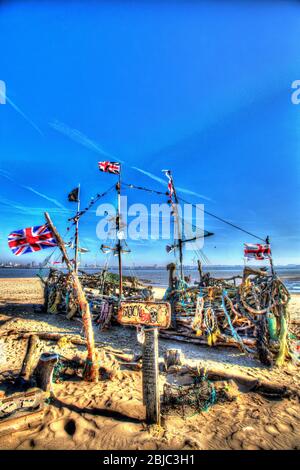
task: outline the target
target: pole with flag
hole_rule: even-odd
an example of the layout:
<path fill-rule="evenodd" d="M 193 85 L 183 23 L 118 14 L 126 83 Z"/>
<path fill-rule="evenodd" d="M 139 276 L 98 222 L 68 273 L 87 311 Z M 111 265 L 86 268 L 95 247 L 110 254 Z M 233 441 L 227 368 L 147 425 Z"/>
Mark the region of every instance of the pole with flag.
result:
<path fill-rule="evenodd" d="M 77 206 L 77 212 L 75 230 L 75 255 L 74 260 L 75 260 L 74 264 L 75 272 L 78 273 L 78 264 L 79 236 L 79 217 L 78 215 L 80 211 L 80 183 L 78 186 Z"/>
<path fill-rule="evenodd" d="M 116 187 L 118 198 L 117 204 L 116 225 L 116 238 L 117 238 L 115 250 L 118 256 L 119 280 L 119 298 L 121 301 L 123 289 L 122 274 L 122 255 L 121 234 L 120 230 L 121 224 L 121 164 L 118 162 L 102 161 L 97 163 L 100 171 L 112 174 L 118 175 L 118 181 Z M 102 246 L 102 248 L 109 249 L 112 248 Z"/>
<path fill-rule="evenodd" d="M 269 259 L 271 270 L 272 276 L 276 275 L 275 274 L 275 272 L 273 262 L 272 253 L 270 247 L 270 239 L 268 235 L 266 238 L 266 243 L 269 248 Z"/>
<path fill-rule="evenodd" d="M 75 238 L 74 251 L 75 249 L 74 264 L 75 272 L 78 273 L 78 263 L 79 241 L 79 223 L 80 201 L 80 184 L 77 185 L 79 186 L 75 188 L 69 193 L 68 198 L 69 202 L 76 202 L 77 204 L 77 212 L 75 218 L 74 217 L 75 223 Z"/>
<path fill-rule="evenodd" d="M 93 382 L 97 382 L 99 377 L 99 370 L 97 362 L 97 354 L 95 348 L 94 335 L 91 314 L 88 302 L 86 298 L 79 279 L 68 256 L 65 244 L 47 212 L 45 212 L 45 218 L 50 229 L 55 238 L 57 244 L 62 253 L 63 259 L 69 271 L 72 281 L 73 287 L 77 294 L 79 305 L 81 310 L 87 345 L 88 352 L 86 362 L 84 373 L 84 379 Z"/>
<path fill-rule="evenodd" d="M 184 277 L 183 268 L 183 249 L 182 230 L 181 221 L 179 217 L 178 208 L 179 202 L 174 183 L 174 179 L 170 170 L 162 170 L 165 174 L 169 180 L 168 185 L 169 196 L 172 206 L 175 221 L 177 225 L 177 229 L 178 245 L 177 245 L 179 253 L 180 275 L 181 279 L 185 278 Z M 174 205 L 172 199 L 174 195 L 175 204 Z"/>
<path fill-rule="evenodd" d="M 119 299 L 121 302 L 123 290 L 122 271 L 122 257 L 121 236 L 120 232 L 121 212 L 121 165 L 120 165 L 118 182 L 116 186 L 118 197 L 117 215 L 116 218 L 116 225 L 117 247 L 118 258 L 119 276 Z"/>

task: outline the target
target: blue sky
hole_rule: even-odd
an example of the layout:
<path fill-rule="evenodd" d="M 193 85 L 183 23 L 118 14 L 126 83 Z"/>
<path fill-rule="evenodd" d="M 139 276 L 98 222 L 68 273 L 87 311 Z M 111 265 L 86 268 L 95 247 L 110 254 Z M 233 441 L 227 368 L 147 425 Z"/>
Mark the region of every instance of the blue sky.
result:
<path fill-rule="evenodd" d="M 74 205 L 67 202 L 67 194 L 77 183 L 81 183 L 83 205 L 95 194 L 103 191 L 113 183 L 115 177 L 98 172 L 97 162 L 110 156 L 123 161 L 123 179 L 128 182 L 164 191 L 164 186 L 135 167 L 163 179 L 162 169 L 171 168 L 177 186 L 203 196 L 179 193 L 193 203 L 204 203 L 206 209 L 263 237 L 270 234 L 275 263 L 299 263 L 300 106 L 291 104 L 291 83 L 299 77 L 300 58 L 299 53 L 300 8 L 297 2 L 204 1 L 86 2 L 24 2 L 20 1 L 0 2 L 0 42 L 2 46 L 0 79 L 6 82 L 7 104 L 0 106 L 0 235 L 1 259 L 13 261 L 42 261 L 50 250 L 17 258 L 9 252 L 6 235 L 12 230 L 43 223 L 43 210 L 48 210 L 60 231 L 64 233 Z M 205 241 L 204 252 L 212 263 L 242 263 L 242 243 L 256 240 L 207 216 L 204 227 L 216 234 Z M 129 264 L 167 263 L 171 258 L 164 251 L 165 242 L 133 242 Z M 93 250 L 83 261 L 103 260 L 96 235 L 97 215 L 92 211 L 81 219 L 82 244 Z M 160 197 L 131 190 L 128 202 L 164 202 Z M 115 203 L 113 193 L 104 201 Z M 186 261 L 191 262 L 194 254 L 187 254 Z"/>

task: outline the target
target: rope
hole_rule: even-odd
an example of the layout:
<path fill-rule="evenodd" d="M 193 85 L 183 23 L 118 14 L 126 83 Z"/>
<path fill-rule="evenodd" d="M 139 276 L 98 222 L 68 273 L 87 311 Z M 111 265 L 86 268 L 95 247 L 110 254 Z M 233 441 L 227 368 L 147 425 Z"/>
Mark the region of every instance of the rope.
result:
<path fill-rule="evenodd" d="M 228 294 L 226 290 L 227 289 L 223 289 L 222 294 L 222 308 L 224 312 L 229 326 L 231 331 L 232 335 L 235 339 L 241 346 L 244 352 L 254 352 L 250 350 L 244 345 L 244 344 L 241 338 L 238 334 L 234 328 L 232 324 L 231 319 L 226 307 L 225 300 L 226 299 L 228 299 Z"/>
<path fill-rule="evenodd" d="M 191 206 L 196 208 L 202 211 L 206 214 L 228 225 L 249 235 L 255 238 L 264 242 L 265 244 L 265 238 L 262 238 L 257 235 L 250 232 L 237 225 L 230 222 L 204 209 L 202 209 L 198 206 L 187 201 L 181 197 L 178 196 L 178 199 L 183 202 L 191 205 Z M 136 189 L 145 191 L 153 193 L 160 195 L 164 195 L 164 196 L 169 194 L 168 192 L 164 192 L 158 191 L 143 187 L 137 186 L 136 186 L 132 184 L 122 183 L 126 186 L 132 189 Z"/>
<path fill-rule="evenodd" d="M 98 200 L 106 195 L 115 188 L 115 184 L 109 188 L 109 189 L 104 192 L 100 194 L 98 192 L 95 197 L 91 198 L 90 202 L 86 208 L 76 213 L 75 216 L 72 217 L 68 219 L 68 221 L 72 221 L 74 225 L 75 224 L 77 220 L 83 216 L 87 211 L 91 209 L 91 208 Z"/>

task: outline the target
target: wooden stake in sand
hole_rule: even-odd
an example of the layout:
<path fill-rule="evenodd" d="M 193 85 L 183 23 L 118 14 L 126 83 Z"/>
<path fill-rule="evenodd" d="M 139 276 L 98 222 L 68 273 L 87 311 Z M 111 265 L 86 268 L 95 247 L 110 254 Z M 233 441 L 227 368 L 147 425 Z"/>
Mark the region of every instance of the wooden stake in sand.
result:
<path fill-rule="evenodd" d="M 52 380 L 54 368 L 57 363 L 59 358 L 58 354 L 47 353 L 43 353 L 40 358 L 37 366 L 35 372 L 36 379 L 37 385 L 40 388 L 44 391 L 48 392 L 52 392 Z"/>
<path fill-rule="evenodd" d="M 70 273 L 73 287 L 77 294 L 78 301 L 82 315 L 83 322 L 87 344 L 88 354 L 87 353 L 86 365 L 84 373 L 84 378 L 86 381 L 97 382 L 99 377 L 99 372 L 94 341 L 94 335 L 91 316 L 88 302 L 87 301 L 79 279 L 75 271 L 71 262 L 68 257 L 64 242 L 54 225 L 48 213 L 45 213 L 45 217 L 48 224 L 56 239 L 63 256 L 63 258 Z"/>
<path fill-rule="evenodd" d="M 144 331 L 145 333 L 145 339 L 143 347 L 143 362 L 142 369 L 143 391 L 143 402 L 146 408 L 146 422 L 150 424 L 156 424 L 160 425 L 160 405 L 159 382 L 158 352 L 158 327 L 149 328 L 147 326 Z"/>
<path fill-rule="evenodd" d="M 38 351 L 38 347 L 39 339 L 37 335 L 31 334 L 28 339 L 27 348 L 23 362 L 21 370 L 19 377 L 27 381 L 30 379 L 31 374 L 36 355 Z"/>

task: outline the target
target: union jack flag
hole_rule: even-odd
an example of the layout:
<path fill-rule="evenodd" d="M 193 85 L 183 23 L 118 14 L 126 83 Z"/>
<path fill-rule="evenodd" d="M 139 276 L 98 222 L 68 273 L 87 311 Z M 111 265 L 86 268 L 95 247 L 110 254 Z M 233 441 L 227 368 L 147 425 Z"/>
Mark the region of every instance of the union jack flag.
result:
<path fill-rule="evenodd" d="M 271 256 L 271 252 L 270 245 L 268 244 L 244 244 L 245 248 L 244 249 L 244 254 L 245 258 L 249 258 L 247 259 L 253 258 L 256 260 L 263 260 L 270 257 Z"/>
<path fill-rule="evenodd" d="M 116 162 L 102 161 L 103 162 L 99 162 L 98 164 L 100 171 L 106 172 L 114 174 L 120 174 L 120 163 Z"/>
<path fill-rule="evenodd" d="M 53 234 L 49 228 L 47 224 L 40 226 L 36 226 L 19 230 L 14 231 L 8 235 L 8 244 L 13 253 L 17 256 L 28 253 L 30 253 L 57 246 L 57 242 Z"/>

